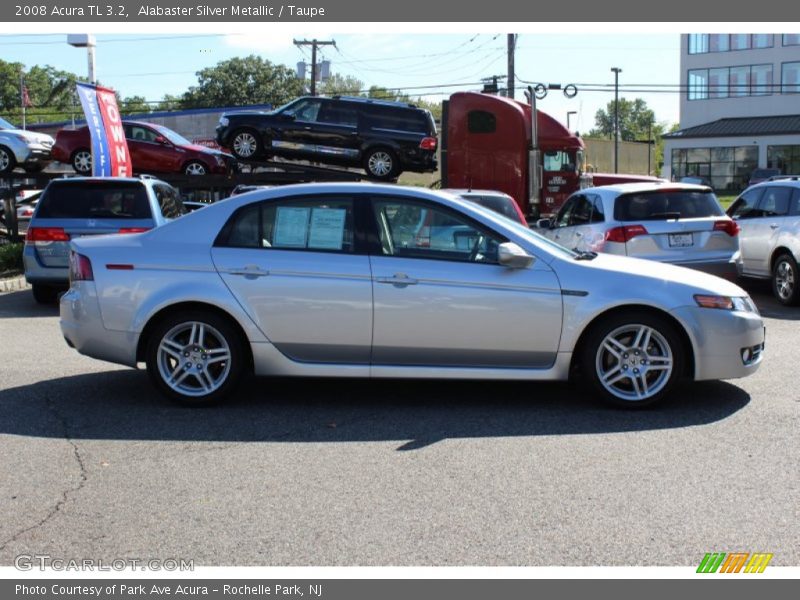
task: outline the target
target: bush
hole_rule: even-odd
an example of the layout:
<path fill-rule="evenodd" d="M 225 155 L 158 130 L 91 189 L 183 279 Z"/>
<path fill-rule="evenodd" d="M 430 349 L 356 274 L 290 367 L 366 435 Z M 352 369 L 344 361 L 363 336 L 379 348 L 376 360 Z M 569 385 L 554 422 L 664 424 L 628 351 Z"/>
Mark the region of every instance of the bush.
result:
<path fill-rule="evenodd" d="M 22 271 L 23 267 L 22 254 L 24 245 L 20 243 L 15 243 L 9 244 L 0 245 L 0 273 L 7 271 Z"/>

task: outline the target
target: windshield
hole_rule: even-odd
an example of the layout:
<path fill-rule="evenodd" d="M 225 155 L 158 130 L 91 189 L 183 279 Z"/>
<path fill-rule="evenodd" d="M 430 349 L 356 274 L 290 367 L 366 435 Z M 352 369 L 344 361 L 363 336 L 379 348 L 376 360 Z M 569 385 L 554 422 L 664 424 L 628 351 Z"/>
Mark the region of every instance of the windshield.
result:
<path fill-rule="evenodd" d="M 192 142 L 191 142 L 179 134 L 163 126 L 157 125 L 153 125 L 154 129 L 160 134 L 166 138 L 175 145 L 192 145 Z"/>
<path fill-rule="evenodd" d="M 0 130 L 7 129 L 16 129 L 16 127 L 7 121 L 1 118 L 0 119 Z"/>
<path fill-rule="evenodd" d="M 709 191 L 675 190 L 666 190 L 654 192 L 644 192 L 625 195 L 618 197 L 615 203 L 614 212 L 615 220 L 626 222 L 634 221 L 658 220 L 717 217 L 724 214 L 722 209 L 714 194 Z"/>

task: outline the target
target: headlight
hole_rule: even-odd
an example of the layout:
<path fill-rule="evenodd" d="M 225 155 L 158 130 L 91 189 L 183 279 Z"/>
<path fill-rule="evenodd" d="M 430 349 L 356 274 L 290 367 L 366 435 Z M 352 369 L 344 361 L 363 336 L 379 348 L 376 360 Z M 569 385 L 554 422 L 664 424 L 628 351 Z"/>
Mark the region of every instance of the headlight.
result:
<path fill-rule="evenodd" d="M 711 295 L 694 295 L 694 299 L 698 306 L 708 308 L 744 312 L 757 312 L 757 309 L 749 296 L 741 297 L 735 297 Z"/>
<path fill-rule="evenodd" d="M 219 118 L 219 124 L 222 126 L 226 126 L 229 124 L 229 120 L 227 117 L 223 116 Z"/>

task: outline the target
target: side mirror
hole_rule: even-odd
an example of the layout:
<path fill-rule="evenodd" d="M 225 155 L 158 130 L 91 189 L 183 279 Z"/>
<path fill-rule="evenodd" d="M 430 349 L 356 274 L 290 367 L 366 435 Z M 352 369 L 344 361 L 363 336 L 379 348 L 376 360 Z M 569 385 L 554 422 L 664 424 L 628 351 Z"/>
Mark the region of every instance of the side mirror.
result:
<path fill-rule="evenodd" d="M 518 245 L 512 242 L 505 242 L 498 246 L 498 263 L 509 268 L 522 269 L 529 267 L 534 261 L 534 257 L 530 255 Z"/>
<path fill-rule="evenodd" d="M 541 218 L 543 219 L 539 219 L 536 223 L 536 227 L 542 229 L 550 229 L 552 226 L 552 222 L 550 218 Z"/>

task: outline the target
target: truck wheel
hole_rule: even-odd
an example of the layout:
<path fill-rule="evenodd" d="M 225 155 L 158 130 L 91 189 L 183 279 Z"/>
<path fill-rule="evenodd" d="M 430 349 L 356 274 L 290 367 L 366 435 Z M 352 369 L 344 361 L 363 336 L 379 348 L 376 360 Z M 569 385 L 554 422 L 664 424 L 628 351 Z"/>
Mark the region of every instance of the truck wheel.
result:
<path fill-rule="evenodd" d="M 258 133 L 250 129 L 240 129 L 233 134 L 230 144 L 231 150 L 235 157 L 245 160 L 252 160 L 258 158 L 263 152 L 263 145 L 259 138 Z"/>
<path fill-rule="evenodd" d="M 12 172 L 16 165 L 16 160 L 14 154 L 9 149 L 4 146 L 0 146 L 0 173 L 7 173 Z"/>
<path fill-rule="evenodd" d="M 73 153 L 70 161 L 73 168 L 79 175 L 89 175 L 92 170 L 92 159 L 91 150 L 83 148 L 77 150 Z"/>
<path fill-rule="evenodd" d="M 605 401 L 618 407 L 639 408 L 652 405 L 667 396 L 683 373 L 684 351 L 680 337 L 674 326 L 663 317 L 644 311 L 629 311 L 608 317 L 595 325 L 586 338 L 581 354 L 581 368 L 596 393 Z"/>
<path fill-rule="evenodd" d="M 400 171 L 398 159 L 393 151 L 387 148 L 380 147 L 369 149 L 365 155 L 363 165 L 364 169 L 369 177 L 384 181 L 393 179 L 397 177 Z"/>
<path fill-rule="evenodd" d="M 777 300 L 782 304 L 786 306 L 793 306 L 800 303 L 800 276 L 797 263 L 791 254 L 786 253 L 778 257 L 773 268 L 772 279 L 772 284 L 773 292 Z"/>

